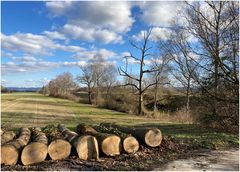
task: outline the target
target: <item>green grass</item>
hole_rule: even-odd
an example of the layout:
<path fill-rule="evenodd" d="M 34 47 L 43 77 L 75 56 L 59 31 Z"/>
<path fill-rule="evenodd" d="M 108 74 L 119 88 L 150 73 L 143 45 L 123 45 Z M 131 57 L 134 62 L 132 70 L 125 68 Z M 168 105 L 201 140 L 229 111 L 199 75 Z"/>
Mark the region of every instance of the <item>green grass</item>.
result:
<path fill-rule="evenodd" d="M 91 105 L 78 103 L 68 100 L 44 96 L 36 93 L 13 93 L 9 94 L 1 94 L 1 118 L 2 126 L 12 129 L 16 129 L 22 127 L 33 127 L 37 126 L 41 127 L 52 124 L 62 123 L 73 130 L 78 123 L 94 124 L 98 124 L 102 122 L 115 122 L 122 125 L 131 126 L 131 125 L 138 126 L 155 127 L 160 128 L 164 135 L 170 136 L 180 140 L 186 139 L 204 148 L 209 148 L 211 149 L 216 148 L 229 147 L 233 146 L 238 147 L 239 143 L 239 136 L 232 134 L 220 132 L 216 132 L 208 129 L 205 129 L 198 125 L 173 123 L 162 123 L 161 120 L 141 117 L 111 110 L 98 108 Z"/>

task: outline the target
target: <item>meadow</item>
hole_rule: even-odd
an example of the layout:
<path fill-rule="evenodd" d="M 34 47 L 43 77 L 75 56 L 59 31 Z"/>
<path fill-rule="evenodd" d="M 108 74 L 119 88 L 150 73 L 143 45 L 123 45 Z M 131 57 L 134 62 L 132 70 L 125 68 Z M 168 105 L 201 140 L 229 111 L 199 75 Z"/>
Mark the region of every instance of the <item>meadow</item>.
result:
<path fill-rule="evenodd" d="M 131 126 L 139 126 L 156 127 L 160 129 L 166 137 L 167 136 L 173 137 L 176 139 L 187 139 L 194 143 L 203 147 L 212 149 L 233 146 L 238 146 L 239 142 L 239 137 L 238 135 L 207 129 L 195 124 L 178 123 L 174 121 L 170 122 L 164 122 L 159 119 L 156 119 L 139 116 L 101 108 L 92 105 L 79 103 L 69 100 L 50 97 L 35 93 L 18 92 L 20 93 L 9 93 L 1 95 L 1 123 L 2 127 L 12 130 L 16 130 L 21 127 L 43 127 L 49 124 L 57 125 L 57 124 L 61 123 L 74 130 L 76 125 L 80 123 L 84 123 L 92 125 L 100 124 L 102 122 L 115 122 L 122 125 Z"/>

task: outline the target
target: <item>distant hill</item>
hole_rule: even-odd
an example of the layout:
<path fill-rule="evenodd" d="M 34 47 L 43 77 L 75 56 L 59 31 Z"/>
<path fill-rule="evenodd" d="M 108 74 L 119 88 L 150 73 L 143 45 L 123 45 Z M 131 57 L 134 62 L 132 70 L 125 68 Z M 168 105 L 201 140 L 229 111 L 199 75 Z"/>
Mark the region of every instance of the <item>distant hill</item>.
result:
<path fill-rule="evenodd" d="M 39 87 L 28 87 L 30 88 L 22 87 L 6 87 L 8 91 L 19 92 L 36 92 L 42 88 Z"/>

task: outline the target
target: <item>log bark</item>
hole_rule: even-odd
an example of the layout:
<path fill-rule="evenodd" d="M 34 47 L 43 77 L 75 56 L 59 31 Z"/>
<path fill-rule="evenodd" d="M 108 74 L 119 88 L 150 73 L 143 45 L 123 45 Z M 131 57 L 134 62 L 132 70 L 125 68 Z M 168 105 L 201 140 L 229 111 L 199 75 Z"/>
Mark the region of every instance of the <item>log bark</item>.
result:
<path fill-rule="evenodd" d="M 64 138 L 70 142 L 76 150 L 80 159 L 86 160 L 91 159 L 98 159 L 99 157 L 99 152 L 97 139 L 95 137 L 88 135 L 84 135 L 80 136 L 76 133 L 66 128 L 65 127 L 63 124 L 61 124 L 57 126 L 62 134 L 63 134 Z"/>
<path fill-rule="evenodd" d="M 31 135 L 31 133 L 29 129 L 27 128 L 21 128 L 20 133 L 18 138 L 5 144 L 2 146 L 1 147 L 1 164 L 10 165 L 15 165 L 17 162 L 20 155 L 21 151 L 25 145 L 26 146 L 29 143 Z"/>
<path fill-rule="evenodd" d="M 117 129 L 112 127 L 108 127 L 104 126 L 104 123 L 100 124 L 100 126 L 96 126 L 93 128 L 100 132 L 104 133 L 115 134 L 120 137 L 122 141 L 122 145 L 125 152 L 130 154 L 133 153 L 137 152 L 139 148 L 139 143 L 135 137 L 134 137 L 130 134 L 128 134 L 124 133 Z"/>
<path fill-rule="evenodd" d="M 133 135 L 137 140 L 143 144 L 144 144 L 151 147 L 156 147 L 160 145 L 162 141 L 162 134 L 160 130 L 156 128 L 142 128 L 128 127 L 124 127 L 119 125 L 108 123 L 103 124 L 107 127 L 111 127 L 116 128 L 125 133 L 128 133 Z"/>
<path fill-rule="evenodd" d="M 48 146 L 48 153 L 49 155 L 52 160 L 61 160 L 66 158 L 69 157 L 69 156 L 71 152 L 71 147 L 72 147 L 70 143 L 64 139 L 62 134 L 59 132 L 58 128 L 53 125 L 48 125 L 44 127 L 43 130 L 46 134 L 48 138 L 50 143 Z"/>
<path fill-rule="evenodd" d="M 120 155 L 120 154 L 122 147 L 121 142 L 121 138 L 118 136 L 113 134 L 101 133 L 97 132 L 95 129 L 89 126 L 83 124 L 79 124 L 76 128 L 76 129 L 79 134 L 89 134 L 94 135 L 97 139 L 98 140 L 100 149 L 105 155 L 110 156 Z"/>
<path fill-rule="evenodd" d="M 29 165 L 37 163 L 42 162 L 46 159 L 47 155 L 48 147 L 48 140 L 45 134 L 45 133 L 42 132 L 40 128 L 35 128 L 33 131 L 33 142 L 32 142 L 28 145 L 24 147 L 23 152 L 22 150 L 21 160 L 24 166 L 25 165 Z"/>
<path fill-rule="evenodd" d="M 1 145 L 3 145 L 8 142 L 12 140 L 16 137 L 16 134 L 12 131 L 5 131 L 1 136 Z"/>

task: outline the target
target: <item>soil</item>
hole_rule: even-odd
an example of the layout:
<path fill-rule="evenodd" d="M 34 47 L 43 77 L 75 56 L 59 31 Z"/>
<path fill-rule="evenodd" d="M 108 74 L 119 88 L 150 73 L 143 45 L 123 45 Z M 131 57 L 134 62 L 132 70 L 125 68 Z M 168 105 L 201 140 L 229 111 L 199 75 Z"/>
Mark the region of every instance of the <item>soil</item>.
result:
<path fill-rule="evenodd" d="M 207 150 L 195 152 L 192 153 L 192 157 L 187 159 L 181 159 L 170 162 L 163 166 L 154 169 L 154 171 L 239 171 L 239 149 L 232 149 L 228 150 L 222 151 L 217 150 L 211 151 Z"/>
<path fill-rule="evenodd" d="M 15 170 L 22 171 L 49 171 L 53 170 L 70 171 L 70 170 L 77 171 L 99 171 L 108 170 L 112 171 L 117 170 L 126 171 L 130 170 L 135 171 L 142 170 L 140 171 L 157 170 L 164 170 L 170 168 L 166 164 L 175 160 L 180 159 L 185 159 L 189 157 L 196 157 L 195 150 L 202 149 L 198 146 L 194 145 L 191 141 L 187 140 L 177 141 L 170 137 L 165 137 L 162 142 L 161 146 L 155 148 L 151 148 L 147 147 L 141 145 L 139 151 L 134 154 L 128 154 L 124 153 L 118 156 L 112 157 L 108 157 L 101 155 L 98 161 L 94 160 L 86 161 L 81 160 L 76 156 L 77 154 L 72 151 L 72 155 L 68 158 L 60 161 L 53 161 L 48 157 L 44 162 L 29 166 L 22 166 L 20 161 L 18 165 L 8 166 L 2 165 L 1 168 L 2 171 L 11 171 Z M 200 164 L 201 163 L 202 159 L 199 159 Z"/>

